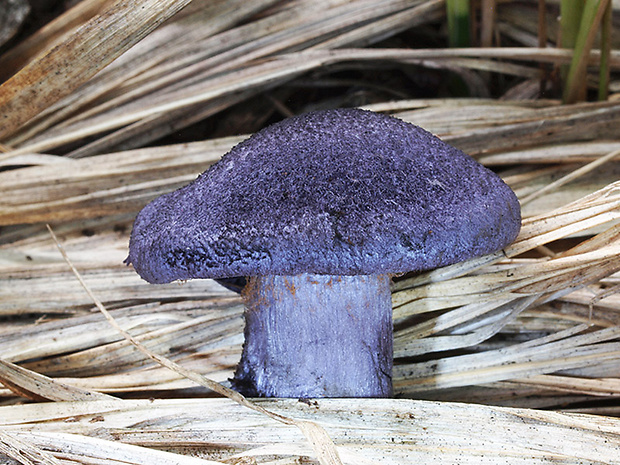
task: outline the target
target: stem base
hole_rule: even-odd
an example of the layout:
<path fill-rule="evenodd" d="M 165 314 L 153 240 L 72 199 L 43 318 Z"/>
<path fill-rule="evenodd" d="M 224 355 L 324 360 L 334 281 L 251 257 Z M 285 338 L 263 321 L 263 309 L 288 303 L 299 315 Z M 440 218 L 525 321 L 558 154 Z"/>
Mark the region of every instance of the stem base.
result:
<path fill-rule="evenodd" d="M 297 276 L 266 276 L 250 278 L 244 292 L 246 326 L 243 353 L 233 381 L 234 387 L 246 396 L 310 398 L 315 397 L 388 397 L 392 395 L 393 332 L 390 279 L 387 275 L 335 276 L 304 274 Z"/>

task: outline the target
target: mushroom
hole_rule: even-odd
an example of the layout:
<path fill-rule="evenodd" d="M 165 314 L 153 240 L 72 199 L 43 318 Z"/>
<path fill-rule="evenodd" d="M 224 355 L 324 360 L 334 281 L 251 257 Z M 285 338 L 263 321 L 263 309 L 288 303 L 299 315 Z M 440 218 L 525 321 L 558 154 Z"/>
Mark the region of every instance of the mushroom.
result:
<path fill-rule="evenodd" d="M 461 151 L 416 126 L 393 117 L 358 109 L 339 109 L 307 113 L 273 124 L 243 141 L 189 185 L 151 201 L 138 215 L 131 235 L 128 260 L 143 279 L 153 284 L 196 278 L 249 278 L 242 294 L 245 305 L 245 340 L 242 357 L 234 376 L 233 386 L 245 395 L 273 397 L 387 397 L 392 395 L 392 334 L 391 277 L 405 272 L 432 269 L 498 250 L 514 240 L 520 228 L 520 208 L 516 196 L 498 176 Z"/>

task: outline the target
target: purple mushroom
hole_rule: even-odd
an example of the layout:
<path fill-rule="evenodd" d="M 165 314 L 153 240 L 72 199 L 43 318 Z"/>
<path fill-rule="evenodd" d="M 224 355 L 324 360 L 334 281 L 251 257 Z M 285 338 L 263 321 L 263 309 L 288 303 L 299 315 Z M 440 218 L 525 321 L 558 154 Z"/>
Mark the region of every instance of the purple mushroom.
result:
<path fill-rule="evenodd" d="M 243 292 L 246 326 L 243 353 L 233 380 L 233 386 L 245 395 L 275 397 L 387 397 L 392 395 L 392 313 L 390 287 L 391 276 L 400 273 L 432 269 L 498 250 L 515 240 L 520 227 L 520 206 L 512 190 L 495 174 L 465 154 L 417 126 L 389 116 L 352 108 L 314 112 L 287 119 L 260 131 L 238 145 L 191 184 L 151 201 L 138 215 L 131 236 L 128 261 L 147 282 L 160 283 L 197 278 L 249 278 Z"/>

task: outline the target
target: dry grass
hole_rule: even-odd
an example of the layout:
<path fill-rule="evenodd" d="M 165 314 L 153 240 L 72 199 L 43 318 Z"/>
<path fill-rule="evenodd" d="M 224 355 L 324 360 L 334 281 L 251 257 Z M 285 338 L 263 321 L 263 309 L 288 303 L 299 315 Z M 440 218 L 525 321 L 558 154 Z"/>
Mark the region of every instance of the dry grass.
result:
<path fill-rule="evenodd" d="M 32 37 L 17 43 L 1 56 L 0 106 L 4 119 L 0 134 L 0 349 L 0 464 L 14 459 L 26 464 L 114 463 L 355 464 L 386 463 L 619 463 L 620 333 L 620 104 L 618 97 L 619 44 L 612 44 L 609 100 L 562 105 L 557 100 L 534 98 L 542 80 L 551 86 L 554 68 L 571 61 L 571 51 L 538 46 L 536 2 L 499 4 L 494 35 L 510 42 L 510 47 L 451 49 L 412 45 L 429 35 L 429 43 L 442 36 L 443 2 L 431 1 L 194 1 L 179 11 L 186 2 L 85 0 Z M 497 171 L 521 198 L 524 220 L 519 238 L 503 251 L 426 273 L 398 277 L 393 286 L 396 400 L 247 401 L 225 387 L 241 352 L 243 324 L 241 298 L 210 280 L 150 286 L 123 264 L 132 218 L 147 201 L 190 181 L 245 136 L 236 135 L 303 108 L 354 104 L 392 114 L 425 127 Z M 359 100 L 336 93 L 299 107 L 300 94 L 335 84 L 364 89 L 369 70 L 415 80 L 452 73 L 474 98 L 416 98 L 405 90 L 370 82 Z M 218 121 L 212 137 L 174 140 L 176 133 L 195 134 L 196 122 Z M 85 292 L 44 225 L 50 224 L 92 296 Z M 589 84 L 595 89 L 599 52 L 590 54 Z M 548 40 L 554 41 L 553 5 L 548 5 Z M 485 18 L 485 45 L 493 35 Z M 356 77 L 341 78 L 347 70 L 358 70 Z"/>

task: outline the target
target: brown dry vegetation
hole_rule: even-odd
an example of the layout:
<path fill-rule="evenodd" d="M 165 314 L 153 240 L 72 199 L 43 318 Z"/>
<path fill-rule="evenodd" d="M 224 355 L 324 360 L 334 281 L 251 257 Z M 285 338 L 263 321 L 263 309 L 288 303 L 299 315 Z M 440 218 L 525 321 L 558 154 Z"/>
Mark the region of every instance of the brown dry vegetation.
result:
<path fill-rule="evenodd" d="M 0 59 L 0 338 L 0 463 L 91 464 L 107 463 L 350 464 L 402 463 L 533 464 L 620 463 L 620 36 L 611 40 L 609 96 L 596 102 L 601 56 L 599 42 L 587 56 L 586 100 L 563 105 L 562 68 L 571 62 L 573 51 L 557 47 L 557 2 L 491 1 L 495 14 L 490 23 L 474 3 L 474 48 L 446 48 L 445 3 L 438 0 L 342 1 L 135 0 L 84 0 L 62 13 L 61 9 L 3 47 Z M 430 272 L 399 277 L 393 285 L 396 399 L 245 400 L 225 386 L 240 355 L 243 325 L 240 297 L 209 280 L 150 286 L 123 264 L 133 217 L 148 200 L 189 182 L 249 133 L 287 116 L 313 109 L 354 105 L 389 113 L 426 128 L 498 172 L 516 192 L 522 204 L 523 224 L 519 238 L 503 251 Z M 540 5 L 545 7 L 546 28 L 537 28 Z M 617 2 L 612 20 L 617 33 L 620 18 Z M 45 224 L 55 232 L 61 251 Z"/>

